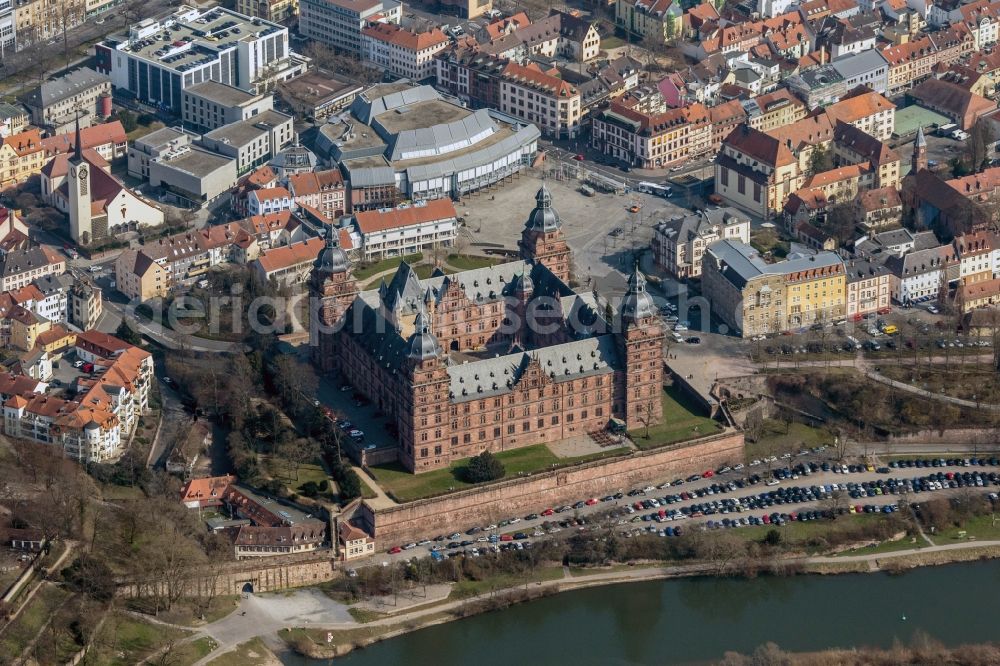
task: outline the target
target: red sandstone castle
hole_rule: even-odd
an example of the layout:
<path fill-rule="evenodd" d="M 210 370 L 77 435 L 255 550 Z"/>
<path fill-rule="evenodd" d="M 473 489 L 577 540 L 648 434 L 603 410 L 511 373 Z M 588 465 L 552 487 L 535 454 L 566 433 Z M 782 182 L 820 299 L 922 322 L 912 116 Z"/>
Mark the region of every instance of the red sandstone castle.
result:
<path fill-rule="evenodd" d="M 628 289 L 611 322 L 605 319 L 610 310 L 596 302 L 594 294 L 577 294 L 569 286 L 571 255 L 549 192 L 543 185 L 536 196 L 536 205 L 525 225 L 519 245 L 521 260 L 449 275 L 438 272 L 423 281 L 403 262 L 391 281 L 374 290 L 359 292 L 336 232 L 328 234 L 326 247 L 317 259 L 310 280 L 310 295 L 321 299 L 313 361 L 323 372 L 339 374 L 394 421 L 398 433 L 400 461 L 410 470 L 418 473 L 448 466 L 452 461 L 487 451 L 497 452 L 541 442 L 552 442 L 605 429 L 614 418 L 624 421 L 630 429 L 662 420 L 663 330 L 642 276 L 636 269 L 628 279 Z"/>

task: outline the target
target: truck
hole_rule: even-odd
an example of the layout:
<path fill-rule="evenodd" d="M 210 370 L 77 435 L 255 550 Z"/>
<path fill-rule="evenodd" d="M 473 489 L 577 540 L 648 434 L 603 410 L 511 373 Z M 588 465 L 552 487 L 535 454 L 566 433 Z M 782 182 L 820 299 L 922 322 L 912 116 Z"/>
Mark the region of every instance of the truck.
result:
<path fill-rule="evenodd" d="M 938 136 L 945 137 L 949 137 L 953 131 L 958 129 L 958 125 L 954 123 L 949 123 L 938 127 L 937 132 Z"/>

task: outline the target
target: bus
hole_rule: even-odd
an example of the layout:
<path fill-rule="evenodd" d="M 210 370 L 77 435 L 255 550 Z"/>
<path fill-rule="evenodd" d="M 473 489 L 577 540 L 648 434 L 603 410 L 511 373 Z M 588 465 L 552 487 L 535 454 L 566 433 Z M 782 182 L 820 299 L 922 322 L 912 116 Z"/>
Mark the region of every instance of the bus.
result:
<path fill-rule="evenodd" d="M 672 194 L 672 190 L 670 186 L 661 185 L 649 182 L 639 182 L 637 186 L 637 191 L 644 193 L 651 194 L 665 198 L 669 198 Z"/>

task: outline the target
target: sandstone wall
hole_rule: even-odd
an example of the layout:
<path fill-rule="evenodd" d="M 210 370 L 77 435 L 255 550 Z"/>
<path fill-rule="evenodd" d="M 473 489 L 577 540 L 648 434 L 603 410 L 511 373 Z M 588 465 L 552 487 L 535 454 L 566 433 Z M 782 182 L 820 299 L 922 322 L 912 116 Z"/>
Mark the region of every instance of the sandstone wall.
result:
<path fill-rule="evenodd" d="M 513 479 L 440 497 L 417 501 L 386 509 L 374 510 L 364 502 L 358 514 L 376 539 L 376 548 L 380 551 L 428 536 L 465 530 L 474 525 L 483 526 L 508 518 L 542 510 L 648 483 L 657 483 L 743 460 L 743 432 L 733 431 L 691 442 L 641 452 L 609 461 L 597 461 L 572 468 L 539 473 L 527 478 Z"/>
<path fill-rule="evenodd" d="M 264 558 L 229 563 L 199 571 L 182 582 L 185 587 L 184 596 L 194 597 L 216 595 L 227 595 L 240 594 L 245 584 L 250 582 L 254 593 L 273 591 L 318 584 L 332 579 L 335 575 L 335 562 L 331 549 L 315 553 Z M 148 596 L 155 590 L 154 585 L 166 586 L 166 581 L 120 581 L 116 595 L 125 597 Z"/>

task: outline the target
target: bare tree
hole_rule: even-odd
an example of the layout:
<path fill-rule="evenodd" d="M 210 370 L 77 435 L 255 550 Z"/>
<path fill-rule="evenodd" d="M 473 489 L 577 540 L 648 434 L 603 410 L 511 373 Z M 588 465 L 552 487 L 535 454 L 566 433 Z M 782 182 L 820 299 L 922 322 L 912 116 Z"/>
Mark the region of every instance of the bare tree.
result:
<path fill-rule="evenodd" d="M 763 407 L 758 403 L 748 411 L 744 424 L 744 428 L 745 436 L 751 441 L 755 443 L 759 441 L 764 429 Z"/>

